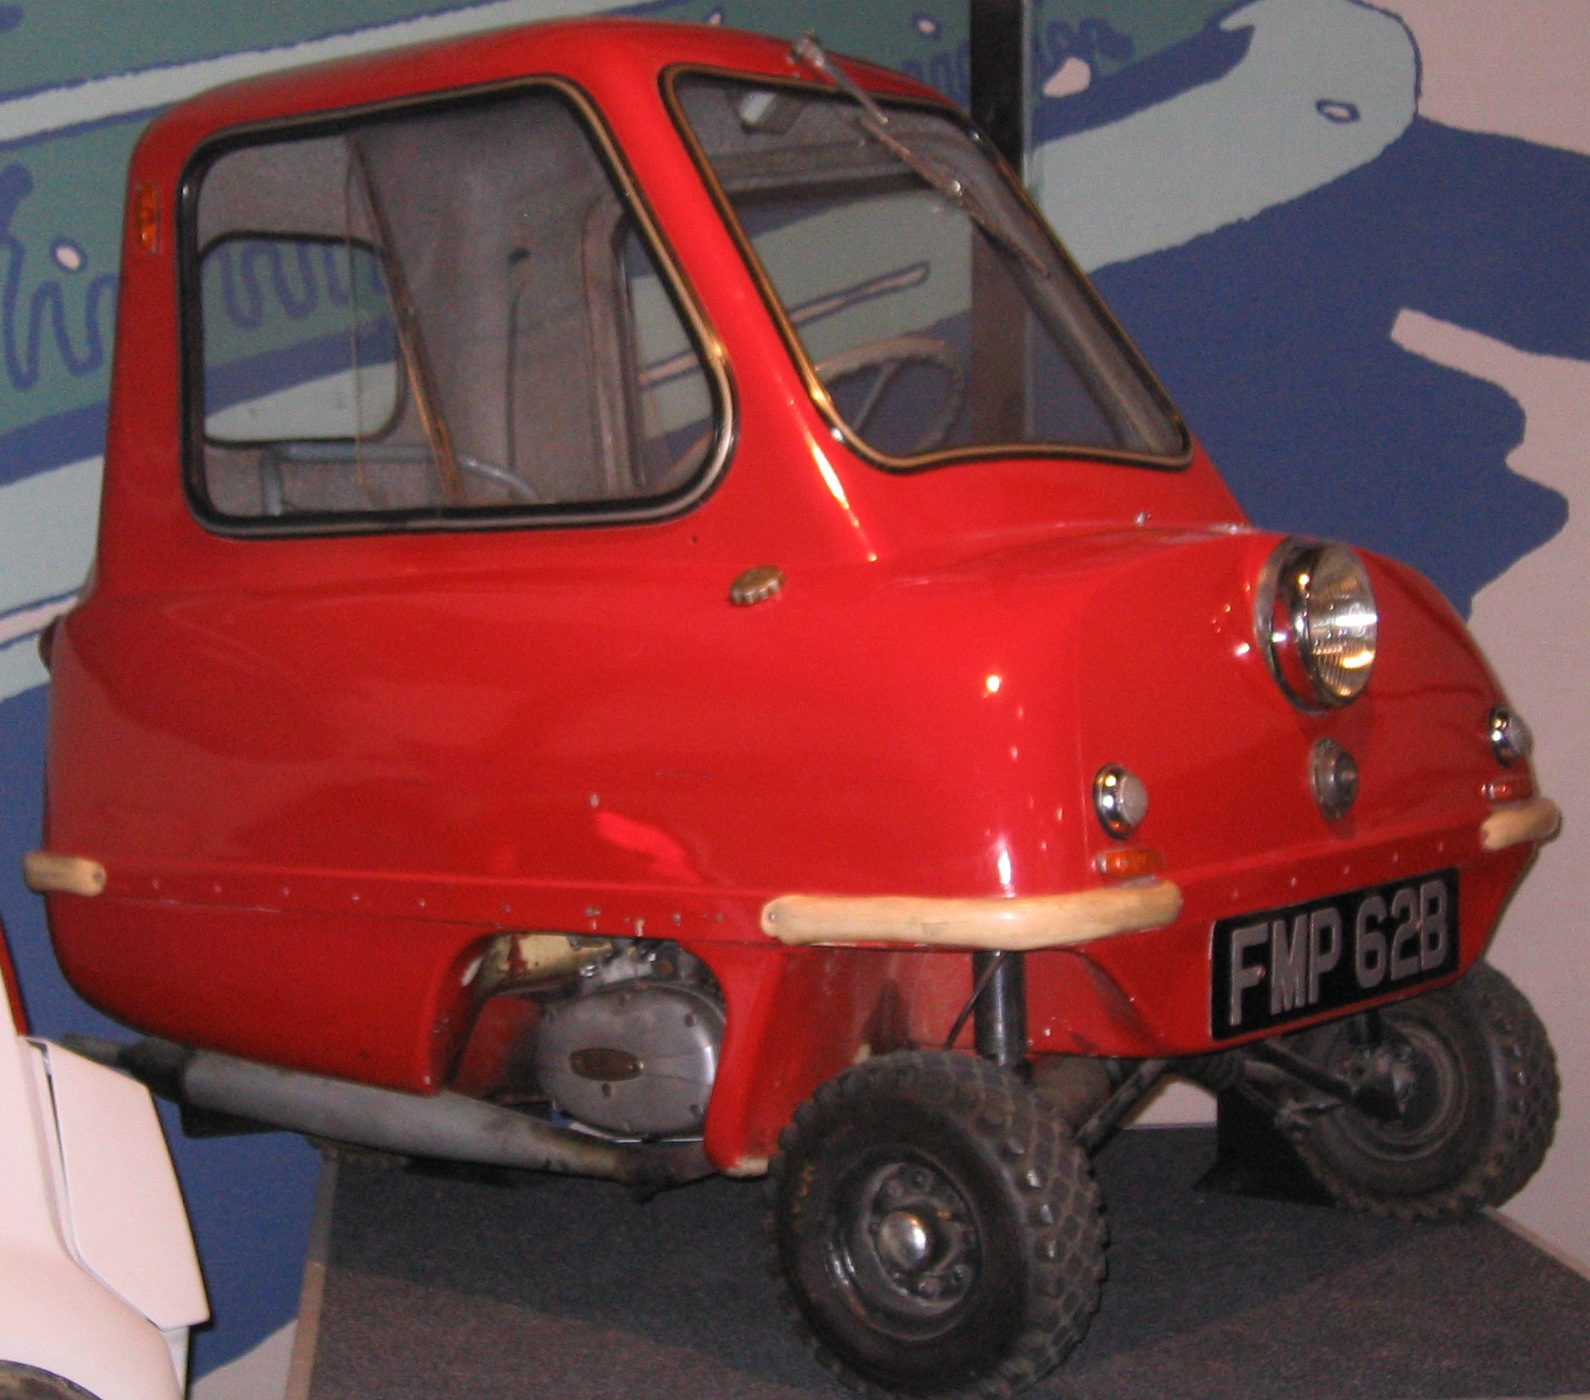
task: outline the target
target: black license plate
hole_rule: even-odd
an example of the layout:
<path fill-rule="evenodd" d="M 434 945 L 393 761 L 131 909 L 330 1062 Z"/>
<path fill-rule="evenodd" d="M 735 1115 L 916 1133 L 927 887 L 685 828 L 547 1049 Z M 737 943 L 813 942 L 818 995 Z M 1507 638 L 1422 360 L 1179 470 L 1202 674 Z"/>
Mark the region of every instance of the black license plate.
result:
<path fill-rule="evenodd" d="M 1216 1040 L 1272 1028 L 1437 978 L 1456 969 L 1459 962 L 1457 871 L 1449 869 L 1295 905 L 1219 920 L 1212 931 L 1211 1024 Z"/>

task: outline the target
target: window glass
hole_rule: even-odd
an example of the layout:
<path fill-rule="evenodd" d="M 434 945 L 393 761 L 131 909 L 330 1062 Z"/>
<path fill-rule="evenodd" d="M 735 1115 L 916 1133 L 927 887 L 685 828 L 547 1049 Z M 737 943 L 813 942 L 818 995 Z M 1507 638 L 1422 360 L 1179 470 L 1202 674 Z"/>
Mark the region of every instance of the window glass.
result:
<path fill-rule="evenodd" d="M 198 487 L 212 513 L 238 520 L 449 519 L 502 512 L 621 513 L 686 495 L 713 457 L 719 418 L 716 384 L 649 244 L 570 101 L 559 93 L 540 90 L 350 121 L 228 148 L 205 166 L 194 206 L 197 287 Z"/>
<path fill-rule="evenodd" d="M 1147 457 L 1176 458 L 1186 448 L 1183 432 L 1162 396 L 1028 208 L 966 131 L 942 113 L 890 104 L 883 123 L 853 98 L 833 92 L 697 77 L 679 83 L 681 106 L 818 384 L 822 405 L 859 441 L 890 465 L 957 451 L 1026 445 L 1076 447 Z"/>
<path fill-rule="evenodd" d="M 206 437 L 219 443 L 244 443 L 267 439 L 352 439 L 381 431 L 398 410 L 399 381 L 390 302 L 373 250 L 350 242 L 282 236 L 223 238 L 207 248 L 200 265 L 203 320 L 208 332 L 205 367 Z"/>

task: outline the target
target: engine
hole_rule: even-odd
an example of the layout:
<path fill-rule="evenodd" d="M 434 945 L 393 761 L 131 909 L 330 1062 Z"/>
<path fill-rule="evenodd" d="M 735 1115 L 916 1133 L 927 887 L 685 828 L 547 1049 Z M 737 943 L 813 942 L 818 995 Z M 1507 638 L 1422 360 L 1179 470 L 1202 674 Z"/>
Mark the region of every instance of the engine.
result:
<path fill-rule="evenodd" d="M 660 941 L 635 940 L 612 944 L 607 955 L 583 964 L 569 981 L 543 999 L 531 1055 L 537 1084 L 559 1110 L 586 1125 L 620 1136 L 646 1139 L 700 1135 L 717 1070 L 725 1022 L 721 993 L 706 966 L 675 944 Z"/>

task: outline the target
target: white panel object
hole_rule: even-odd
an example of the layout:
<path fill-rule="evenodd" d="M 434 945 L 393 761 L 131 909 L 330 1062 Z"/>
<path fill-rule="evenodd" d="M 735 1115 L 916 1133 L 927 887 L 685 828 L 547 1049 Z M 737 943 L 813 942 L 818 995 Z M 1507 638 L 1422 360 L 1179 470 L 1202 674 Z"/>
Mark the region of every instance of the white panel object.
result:
<path fill-rule="evenodd" d="M 81 1264 L 162 1330 L 189 1327 L 208 1318 L 208 1309 L 186 1213 L 154 1105 L 146 1089 L 118 1072 L 51 1044 L 43 1045 L 51 1078 L 65 1192 L 62 1226 L 67 1245 Z"/>
<path fill-rule="evenodd" d="M 12 1035 L 6 999 L 0 996 L 0 1131 L 7 1147 L 0 1155 L 0 1190 L 7 1204 L 0 1218 L 0 1362 L 15 1363 L 63 1377 L 100 1400 L 182 1400 L 187 1327 L 163 1333 L 148 1318 L 84 1269 L 69 1249 L 63 1227 L 65 1188 L 44 1049 Z M 128 1227 L 142 1223 L 135 1212 Z M 161 1160 L 170 1172 L 161 1142 Z"/>

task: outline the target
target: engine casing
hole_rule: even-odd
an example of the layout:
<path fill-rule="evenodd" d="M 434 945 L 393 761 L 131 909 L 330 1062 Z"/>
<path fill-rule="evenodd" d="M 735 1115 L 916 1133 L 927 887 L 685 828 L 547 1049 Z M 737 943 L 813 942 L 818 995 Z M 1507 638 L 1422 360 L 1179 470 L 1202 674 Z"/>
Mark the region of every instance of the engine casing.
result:
<path fill-rule="evenodd" d="M 718 1066 L 725 1019 L 721 1006 L 701 987 L 643 977 L 622 981 L 545 1007 L 535 1036 L 534 1063 L 539 1086 L 560 1110 L 579 1121 L 608 1132 L 641 1139 L 699 1135 Z"/>

